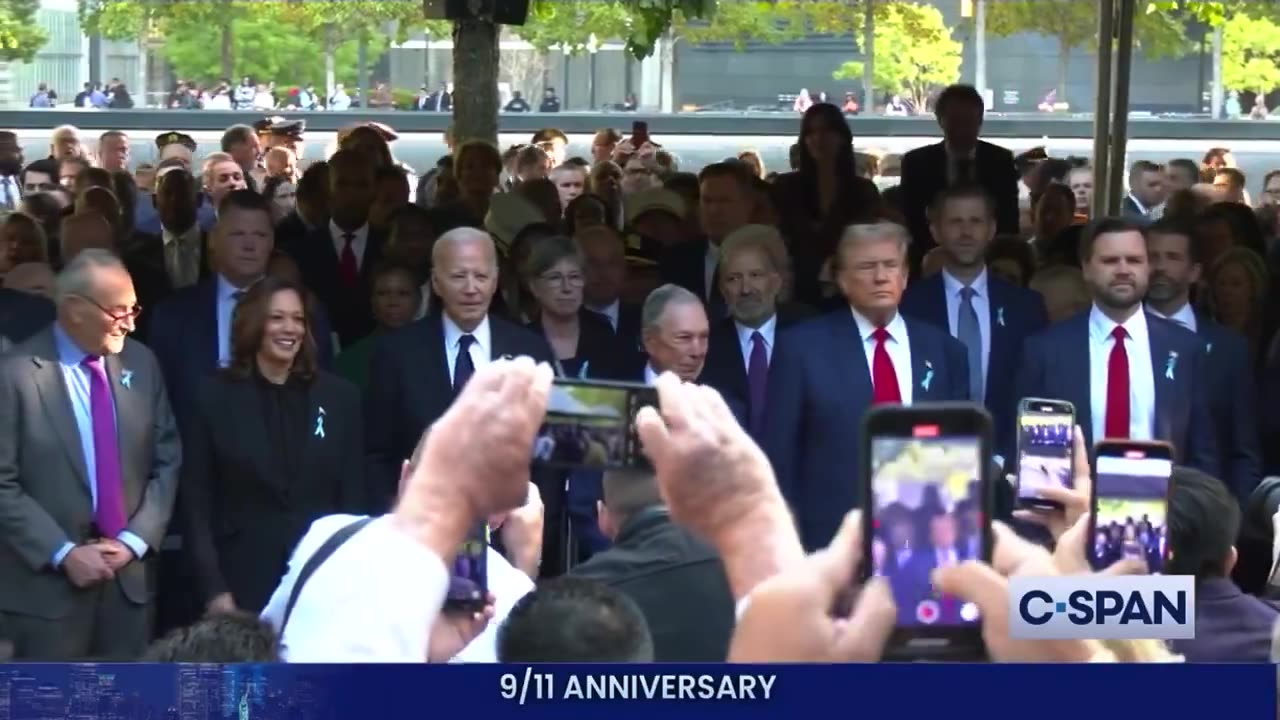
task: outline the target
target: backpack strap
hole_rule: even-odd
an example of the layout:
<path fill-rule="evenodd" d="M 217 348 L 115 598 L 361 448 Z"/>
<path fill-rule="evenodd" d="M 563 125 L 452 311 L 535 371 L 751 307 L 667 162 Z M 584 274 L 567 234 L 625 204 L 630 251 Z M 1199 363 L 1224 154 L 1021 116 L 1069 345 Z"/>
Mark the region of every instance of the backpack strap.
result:
<path fill-rule="evenodd" d="M 328 538 L 306 562 L 300 572 L 293 586 L 278 633 L 278 637 L 283 639 L 286 627 L 302 590 L 309 579 L 320 566 L 349 539 L 375 519 L 375 517 L 366 517 L 355 521 L 343 527 Z"/>

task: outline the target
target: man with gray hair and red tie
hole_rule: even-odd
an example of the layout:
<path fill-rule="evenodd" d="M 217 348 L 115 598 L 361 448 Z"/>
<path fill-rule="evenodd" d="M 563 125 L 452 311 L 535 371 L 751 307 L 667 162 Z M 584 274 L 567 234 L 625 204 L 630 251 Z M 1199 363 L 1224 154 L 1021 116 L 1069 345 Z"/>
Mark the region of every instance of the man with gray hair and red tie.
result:
<path fill-rule="evenodd" d="M 157 361 L 146 347 L 128 338 L 141 311 L 131 278 L 119 259 L 107 250 L 86 249 L 75 256 L 55 281 L 56 321 L 0 358 L 0 628 L 20 660 L 63 661 L 94 659 L 133 660 L 141 654 L 150 638 L 148 574 L 145 565 L 159 547 L 171 514 L 181 456 L 180 442 Z"/>

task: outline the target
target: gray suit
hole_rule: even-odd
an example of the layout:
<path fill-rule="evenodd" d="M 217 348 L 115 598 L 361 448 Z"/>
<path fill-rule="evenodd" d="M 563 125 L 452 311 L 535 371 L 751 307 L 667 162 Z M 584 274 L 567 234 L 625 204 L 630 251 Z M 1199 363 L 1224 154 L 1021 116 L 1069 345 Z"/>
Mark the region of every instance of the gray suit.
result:
<path fill-rule="evenodd" d="M 14 642 L 17 659 L 73 660 L 82 657 L 134 659 L 148 641 L 148 580 L 145 562 L 134 561 L 120 570 L 113 581 L 85 589 L 75 588 L 61 571 L 51 567 L 56 551 L 67 542 L 79 544 L 94 540 L 94 509 L 79 432 L 50 326 L 18 345 L 0 359 L 0 633 Z M 150 548 L 142 560 L 153 558 L 166 531 L 176 493 L 182 449 L 158 364 L 149 348 L 127 339 L 122 354 L 105 358 L 116 411 L 127 528 Z M 121 383 L 124 369 L 130 371 L 128 387 Z"/>

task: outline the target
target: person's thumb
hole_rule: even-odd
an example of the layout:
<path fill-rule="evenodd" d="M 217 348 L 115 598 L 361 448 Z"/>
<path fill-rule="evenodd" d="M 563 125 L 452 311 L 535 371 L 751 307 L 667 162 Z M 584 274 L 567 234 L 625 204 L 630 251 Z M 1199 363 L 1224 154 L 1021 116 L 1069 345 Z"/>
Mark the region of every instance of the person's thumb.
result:
<path fill-rule="evenodd" d="M 1008 615 L 1008 602 L 1007 579 L 986 564 L 971 560 L 956 566 L 937 569 L 932 573 L 932 580 L 936 588 L 944 594 L 954 596 L 978 606 L 981 616 L 987 618 Z"/>
<path fill-rule="evenodd" d="M 837 595 L 851 587 L 857 576 L 857 572 L 862 560 L 862 532 L 861 511 L 855 509 L 847 513 L 838 532 L 826 549 L 811 556 L 813 567 L 821 581 L 821 591 L 825 598 L 833 602 Z"/>

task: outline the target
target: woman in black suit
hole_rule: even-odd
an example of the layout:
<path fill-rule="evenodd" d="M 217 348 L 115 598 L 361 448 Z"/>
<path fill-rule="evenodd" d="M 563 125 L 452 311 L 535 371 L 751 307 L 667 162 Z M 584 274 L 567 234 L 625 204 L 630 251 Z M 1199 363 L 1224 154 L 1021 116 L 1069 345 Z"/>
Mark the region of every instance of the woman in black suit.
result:
<path fill-rule="evenodd" d="M 315 518 L 335 513 L 364 511 L 362 420 L 358 391 L 349 382 L 318 369 L 305 290 L 289 280 L 268 276 L 255 285 L 237 305 L 232 322 L 232 356 L 229 366 L 201 386 L 185 439 L 181 484 L 182 504 L 188 525 L 188 540 L 199 593 L 208 611 L 221 612 L 241 609 L 257 613 L 263 608 L 286 570 L 290 552 Z"/>

